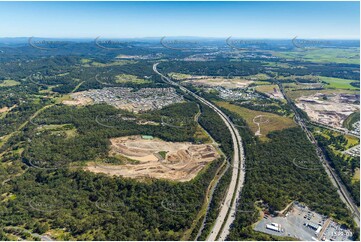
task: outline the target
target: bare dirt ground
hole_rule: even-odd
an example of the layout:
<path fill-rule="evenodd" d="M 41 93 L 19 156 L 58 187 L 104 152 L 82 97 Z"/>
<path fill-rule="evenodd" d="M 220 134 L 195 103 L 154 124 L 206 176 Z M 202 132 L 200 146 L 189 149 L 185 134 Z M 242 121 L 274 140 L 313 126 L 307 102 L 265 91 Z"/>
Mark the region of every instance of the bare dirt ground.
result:
<path fill-rule="evenodd" d="M 4 108 L 0 108 L 0 113 L 6 112 L 10 109 L 7 107 L 2 107 Z"/>
<path fill-rule="evenodd" d="M 269 123 L 270 121 L 268 117 L 263 115 L 258 115 L 254 117 L 253 122 L 254 123 L 258 126 L 258 130 L 255 133 L 256 136 L 260 136 L 262 135 L 261 132 L 261 125 Z"/>
<path fill-rule="evenodd" d="M 194 178 L 203 167 L 220 156 L 212 145 L 206 144 L 200 144 L 198 145 L 187 142 L 168 142 L 155 138 L 151 140 L 142 139 L 140 136 L 128 136 L 124 137 L 116 138 L 111 139 L 111 147 L 109 155 L 114 156 L 120 155 L 134 161 L 137 161 L 137 164 L 130 162 L 126 164 L 122 165 L 94 164 L 89 164 L 85 169 L 92 172 L 126 177 L 131 178 L 150 178 L 165 179 L 179 181 L 188 181 Z M 160 152 L 167 152 L 164 160 Z"/>
<path fill-rule="evenodd" d="M 308 96 L 303 96 L 296 99 L 296 105 L 301 109 L 307 113 L 311 120 L 319 123 L 331 126 L 338 128 L 342 128 L 342 124 L 345 119 L 352 113 L 359 110 L 359 106 L 353 102 L 359 100 L 359 96 L 351 94 L 327 94 L 318 93 Z"/>
<path fill-rule="evenodd" d="M 81 106 L 88 105 L 94 103 L 94 102 L 91 98 L 87 97 L 84 97 L 82 94 L 85 92 L 76 92 L 78 93 L 71 94 L 71 96 L 72 100 L 65 100 L 64 99 L 63 104 L 67 105 L 76 106 Z"/>
<path fill-rule="evenodd" d="M 244 88 L 248 86 L 255 81 L 233 77 L 228 78 L 226 77 L 221 77 L 201 76 L 193 76 L 185 81 L 183 82 L 187 83 L 191 83 L 196 86 L 204 86 L 211 87 L 220 86 L 226 88 L 234 89 L 235 88 Z"/>
<path fill-rule="evenodd" d="M 141 125 L 151 125 L 158 126 L 161 124 L 153 121 L 141 120 L 140 120 L 136 122 L 138 123 L 136 124 Z"/>
<path fill-rule="evenodd" d="M 0 108 L 0 113 L 4 113 L 10 111 L 16 107 L 18 106 L 16 105 L 14 105 L 11 107 L 10 108 L 5 106 L 5 107 Z"/>
<path fill-rule="evenodd" d="M 284 97 L 282 93 L 279 89 L 278 85 L 259 85 L 261 86 L 257 86 L 256 89 L 258 91 L 265 93 L 268 97 L 276 99 L 280 99 L 280 100 L 284 99 Z"/>

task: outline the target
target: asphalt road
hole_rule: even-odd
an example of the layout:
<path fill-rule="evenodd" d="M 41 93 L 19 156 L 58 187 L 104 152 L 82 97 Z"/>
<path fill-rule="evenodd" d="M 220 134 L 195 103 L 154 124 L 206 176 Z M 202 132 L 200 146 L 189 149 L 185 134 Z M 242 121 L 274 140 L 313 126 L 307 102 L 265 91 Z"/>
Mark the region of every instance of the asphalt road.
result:
<path fill-rule="evenodd" d="M 351 211 L 353 215 L 354 220 L 359 228 L 360 224 L 360 212 L 357 206 L 354 202 L 351 196 L 345 186 L 341 180 L 337 175 L 334 170 L 330 165 L 328 161 L 325 157 L 321 149 L 318 145 L 312 133 L 308 129 L 306 125 L 306 121 L 302 119 L 299 115 L 297 111 L 294 107 L 291 101 L 285 94 L 282 84 L 279 83 L 279 87 L 287 101 L 293 109 L 296 117 L 296 121 L 301 127 L 305 132 L 310 141 L 314 144 L 317 152 L 317 154 L 324 167 L 326 172 L 337 189 L 341 199 L 347 206 Z"/>
<path fill-rule="evenodd" d="M 224 122 L 227 127 L 230 131 L 232 137 L 234 152 L 233 162 L 231 167 L 233 168 L 232 177 L 228 190 L 228 191 L 220 211 L 217 218 L 214 226 L 211 231 L 207 240 L 211 241 L 215 241 L 219 234 L 219 240 L 224 241 L 229 233 L 230 227 L 233 222 L 235 218 L 236 208 L 236 201 L 243 187 L 244 180 L 245 174 L 245 170 L 241 170 L 244 160 L 244 153 L 241 138 L 238 131 L 228 117 L 219 109 L 214 105 L 208 101 L 185 88 L 159 72 L 157 69 L 159 63 L 153 64 L 153 69 L 156 73 L 162 77 L 162 80 L 170 84 L 179 87 L 183 91 L 191 95 L 197 99 L 201 102 L 214 110 L 221 118 Z M 231 206 L 227 206 L 228 203 Z M 223 223 L 225 225 L 222 227 Z"/>
<path fill-rule="evenodd" d="M 359 134 L 354 133 L 356 132 L 349 131 L 345 128 L 343 129 L 332 127 L 331 127 L 327 125 L 322 124 L 311 121 L 307 121 L 313 125 L 318 126 L 334 131 L 345 135 L 349 135 L 355 137 L 359 137 Z"/>

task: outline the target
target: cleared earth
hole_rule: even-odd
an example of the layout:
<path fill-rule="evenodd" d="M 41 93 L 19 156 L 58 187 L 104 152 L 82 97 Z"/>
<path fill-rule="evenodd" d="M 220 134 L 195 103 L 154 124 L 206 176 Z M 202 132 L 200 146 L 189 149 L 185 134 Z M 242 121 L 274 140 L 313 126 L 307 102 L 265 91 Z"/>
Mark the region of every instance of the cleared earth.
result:
<path fill-rule="evenodd" d="M 78 92 L 74 94 L 71 95 L 72 100 L 65 100 L 64 99 L 63 104 L 67 105 L 82 106 L 90 104 L 94 103 L 92 102 L 94 101 L 90 98 L 82 95 L 87 92 L 84 91 L 82 92 Z"/>
<path fill-rule="evenodd" d="M 124 157 L 131 161 L 123 165 L 114 165 L 95 163 L 89 164 L 85 169 L 92 172 L 126 177 L 131 178 L 152 178 L 173 180 L 180 181 L 188 181 L 194 178 L 203 167 L 220 156 L 214 147 L 209 144 L 193 144 L 189 142 L 167 142 L 157 138 L 144 139 L 140 136 L 128 136 L 110 139 L 111 145 L 109 156 L 115 157 L 119 156 Z"/>
<path fill-rule="evenodd" d="M 249 86 L 250 84 L 254 82 L 253 80 L 237 77 L 230 75 L 226 77 L 218 76 L 199 76 L 177 73 L 170 73 L 169 76 L 176 80 L 181 81 L 184 83 L 189 83 L 195 86 L 214 87 L 218 86 L 226 88 L 234 89 L 235 88 L 245 88 Z"/>
<path fill-rule="evenodd" d="M 257 86 L 256 89 L 258 91 L 265 93 L 268 97 L 276 99 L 284 99 L 284 97 L 282 93 L 279 89 L 278 85 L 259 85 L 261 86 Z"/>
<path fill-rule="evenodd" d="M 0 108 L 0 113 L 6 112 L 10 109 L 7 107 L 2 107 L 4 108 Z"/>
<path fill-rule="evenodd" d="M 359 95 L 349 94 L 329 94 L 318 93 L 308 96 L 303 96 L 297 99 L 296 100 L 296 105 L 307 113 L 311 120 L 317 122 L 328 125 L 338 128 L 342 128 L 342 124 L 348 116 L 354 112 L 359 110 L 358 104 L 356 104 L 359 100 Z"/>
<path fill-rule="evenodd" d="M 194 77 L 190 80 L 184 81 L 186 83 L 191 83 L 192 85 L 199 86 L 204 86 L 211 87 L 220 86 L 226 88 L 234 89 L 235 88 L 244 88 L 250 85 L 253 81 L 243 79 L 235 77 L 229 78 L 221 77 L 217 77 L 197 76 L 199 77 Z"/>

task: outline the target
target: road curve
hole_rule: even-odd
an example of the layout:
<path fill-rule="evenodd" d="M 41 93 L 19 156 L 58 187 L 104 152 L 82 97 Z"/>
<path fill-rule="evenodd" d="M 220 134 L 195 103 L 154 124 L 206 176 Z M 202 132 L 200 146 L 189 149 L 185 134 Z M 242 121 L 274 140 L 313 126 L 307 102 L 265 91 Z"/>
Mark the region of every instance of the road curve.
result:
<path fill-rule="evenodd" d="M 227 194 L 225 198 L 222 206 L 217 218 L 214 226 L 211 231 L 207 240 L 211 241 L 215 241 L 219 236 L 219 240 L 224 241 L 229 233 L 230 227 L 234 220 L 236 211 L 237 201 L 243 187 L 245 174 L 245 168 L 243 171 L 241 168 L 244 164 L 244 153 L 242 144 L 242 140 L 237 129 L 228 117 L 219 109 L 214 105 L 205 99 L 188 90 L 188 89 L 171 80 L 157 70 L 158 63 L 154 63 L 153 68 L 154 72 L 161 76 L 162 80 L 172 85 L 179 87 L 182 91 L 191 95 L 207 106 L 214 110 L 221 118 L 227 127 L 230 131 L 233 143 L 234 154 L 232 166 L 231 166 L 233 170 L 232 174 L 232 178 L 229 186 Z"/>

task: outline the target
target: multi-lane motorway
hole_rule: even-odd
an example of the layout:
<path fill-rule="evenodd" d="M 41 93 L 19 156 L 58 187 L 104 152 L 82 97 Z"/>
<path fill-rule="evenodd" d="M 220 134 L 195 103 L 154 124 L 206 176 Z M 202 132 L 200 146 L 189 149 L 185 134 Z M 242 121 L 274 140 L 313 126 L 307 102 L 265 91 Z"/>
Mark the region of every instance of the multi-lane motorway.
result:
<path fill-rule="evenodd" d="M 217 218 L 215 224 L 212 229 L 207 240 L 213 241 L 217 240 L 224 241 L 229 233 L 230 227 L 233 222 L 235 218 L 236 209 L 237 205 L 237 201 L 243 187 L 245 174 L 245 169 L 241 169 L 244 165 L 245 158 L 242 144 L 242 140 L 237 129 L 228 117 L 218 108 L 214 105 L 208 101 L 175 82 L 161 73 L 156 69 L 159 63 L 155 63 L 153 67 L 154 72 L 161 76 L 162 80 L 172 85 L 179 87 L 183 91 L 191 95 L 207 106 L 214 110 L 221 118 L 227 127 L 230 131 L 233 143 L 234 154 L 233 157 L 233 161 L 230 167 L 233 169 L 231 182 L 230 183 L 227 194 L 225 198 L 222 206 Z"/>
<path fill-rule="evenodd" d="M 243 148 L 242 144 L 242 140 L 237 129 L 227 116 L 217 107 L 205 99 L 192 92 L 186 88 L 173 81 L 169 78 L 162 74 L 157 70 L 158 62 L 152 66 L 154 71 L 161 76 L 162 80 L 170 84 L 178 87 L 183 91 L 193 96 L 201 102 L 214 110 L 221 118 L 230 131 L 233 143 L 234 154 L 232 163 L 230 167 L 233 169 L 232 175 L 232 179 L 228 188 L 228 191 L 221 208 L 215 223 L 207 239 L 207 240 L 212 241 L 218 240 L 223 241 L 227 238 L 230 230 L 230 227 L 234 220 L 237 207 L 237 201 L 241 194 L 244 182 L 245 173 L 245 169 L 243 169 L 245 160 Z M 359 227 L 360 223 L 360 213 L 356 205 L 345 187 L 328 163 L 324 156 L 312 134 L 308 129 L 303 119 L 298 114 L 296 109 L 295 112 L 297 122 L 305 132 L 310 140 L 316 147 L 318 155 L 333 183 L 337 188 L 342 200 L 344 201 L 353 213 L 354 219 Z M 293 109 L 293 105 L 285 94 L 284 95 Z M 284 94 L 284 90 L 280 83 L 280 89 Z"/>

